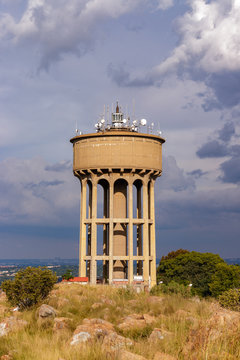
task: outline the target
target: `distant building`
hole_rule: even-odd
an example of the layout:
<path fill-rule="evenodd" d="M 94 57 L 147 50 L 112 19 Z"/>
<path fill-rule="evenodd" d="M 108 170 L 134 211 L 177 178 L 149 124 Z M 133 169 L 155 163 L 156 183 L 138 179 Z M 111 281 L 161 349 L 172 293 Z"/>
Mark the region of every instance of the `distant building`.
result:
<path fill-rule="evenodd" d="M 89 277 L 75 277 L 73 278 L 72 278 L 68 280 L 62 280 L 62 282 L 77 283 L 83 284 L 87 284 L 89 279 L 87 278 Z"/>
<path fill-rule="evenodd" d="M 90 279 L 90 284 L 97 284 L 97 262 L 101 262 L 103 266 L 103 281 L 112 284 L 132 284 L 138 282 L 150 287 L 156 284 L 155 218 L 154 199 L 154 185 L 157 178 L 162 174 L 162 144 L 166 141 L 159 135 L 153 135 L 153 124 L 148 127 L 148 133 L 141 133 L 140 129 L 146 127 L 147 123 L 145 119 L 138 121 L 134 119 L 130 123 L 130 118 L 123 115 L 117 103 L 116 111 L 112 115 L 110 124 L 103 118 L 95 125 L 96 133 L 77 135 L 70 140 L 73 145 L 73 167 L 74 175 L 79 178 L 81 185 L 80 245 L 79 264 L 79 275 Z M 102 186 L 103 198 L 98 204 L 98 198 L 100 193 L 99 186 Z M 134 279 L 134 268 L 137 268 L 137 278 Z"/>

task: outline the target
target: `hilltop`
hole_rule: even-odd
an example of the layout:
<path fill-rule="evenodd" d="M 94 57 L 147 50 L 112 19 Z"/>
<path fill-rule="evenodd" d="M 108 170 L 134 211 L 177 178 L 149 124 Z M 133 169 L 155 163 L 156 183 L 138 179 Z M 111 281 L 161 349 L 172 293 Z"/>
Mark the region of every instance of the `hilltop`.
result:
<path fill-rule="evenodd" d="M 8 305 L 4 293 L 0 294 L 0 360 L 75 360 L 96 359 L 142 360 L 146 359 L 163 360 L 204 360 L 232 360 L 240 358 L 240 313 L 221 308 L 217 302 L 192 298 L 186 299 L 179 295 L 167 295 L 153 296 L 147 293 L 137 293 L 129 289 L 120 289 L 101 285 L 95 286 L 71 284 L 67 283 L 56 285 L 44 304 L 33 309 L 22 312 L 16 311 Z"/>

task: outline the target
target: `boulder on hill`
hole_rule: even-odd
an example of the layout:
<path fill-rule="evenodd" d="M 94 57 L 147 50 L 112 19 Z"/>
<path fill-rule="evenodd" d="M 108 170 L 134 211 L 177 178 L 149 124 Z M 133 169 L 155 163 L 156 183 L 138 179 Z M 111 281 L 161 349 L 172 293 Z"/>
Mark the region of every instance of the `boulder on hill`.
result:
<path fill-rule="evenodd" d="M 3 320 L 0 324 L 0 337 L 3 336 L 7 335 L 9 332 L 13 331 L 17 331 L 23 329 L 28 323 L 28 322 L 24 320 L 18 319 L 17 318 L 12 316 Z"/>
<path fill-rule="evenodd" d="M 132 314 L 122 319 L 122 321 L 118 326 L 119 329 L 123 330 L 127 330 L 135 328 L 142 328 L 148 325 L 150 325 L 156 321 L 156 318 L 147 314 L 142 314 L 144 315 L 138 314 Z"/>
<path fill-rule="evenodd" d="M 72 339 L 70 341 L 70 345 L 77 345 L 77 344 L 86 342 L 90 340 L 93 340 L 102 339 L 107 335 L 108 335 L 113 332 L 115 332 L 113 324 L 104 320 L 95 318 L 93 319 L 84 319 L 81 325 L 78 326 L 74 332 Z"/>
<path fill-rule="evenodd" d="M 63 317 L 58 317 L 60 318 L 55 318 L 54 320 L 53 331 L 56 332 L 57 332 L 69 329 L 69 323 L 71 320 L 67 318 Z"/>
<path fill-rule="evenodd" d="M 51 317 L 52 318 L 54 318 L 56 316 L 56 312 L 54 308 L 48 305 L 44 304 L 42 304 L 38 310 L 38 314 L 39 318 L 43 319 Z"/>
<path fill-rule="evenodd" d="M 112 351 L 116 351 L 122 348 L 133 345 L 133 341 L 130 339 L 119 335 L 115 332 L 113 324 L 101 319 L 96 318 L 92 319 L 84 319 L 82 325 L 79 325 L 74 332 L 72 339 L 70 341 L 70 345 L 76 345 L 87 342 L 92 341 L 102 341 L 103 346 L 108 350 Z"/>

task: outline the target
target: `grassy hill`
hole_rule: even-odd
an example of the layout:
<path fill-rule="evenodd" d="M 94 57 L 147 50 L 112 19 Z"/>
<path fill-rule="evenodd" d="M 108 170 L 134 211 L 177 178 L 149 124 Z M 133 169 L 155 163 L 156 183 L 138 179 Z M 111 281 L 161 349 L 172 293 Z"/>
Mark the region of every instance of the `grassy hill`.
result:
<path fill-rule="evenodd" d="M 146 359 L 163 360 L 227 360 L 240 359 L 240 314 L 229 310 L 223 309 L 216 302 L 191 298 L 187 299 L 177 295 L 168 295 L 152 296 L 146 293 L 137 294 L 130 289 L 119 289 L 108 286 L 84 286 L 66 283 L 57 285 L 45 302 L 48 306 L 44 316 L 40 316 L 44 309 L 39 307 L 23 312 L 15 311 L 6 303 L 5 294 L 0 294 L 0 360 L 75 360 L 96 359 L 142 360 Z"/>

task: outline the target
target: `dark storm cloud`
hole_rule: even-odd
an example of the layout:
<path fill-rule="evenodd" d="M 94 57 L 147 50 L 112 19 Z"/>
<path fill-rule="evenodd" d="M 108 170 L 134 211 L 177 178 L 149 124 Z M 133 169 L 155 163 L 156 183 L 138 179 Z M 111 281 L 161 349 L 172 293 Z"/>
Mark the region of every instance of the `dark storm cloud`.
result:
<path fill-rule="evenodd" d="M 55 180 L 53 181 L 42 181 L 38 183 L 30 183 L 25 185 L 25 188 L 30 189 L 43 188 L 51 186 L 56 186 L 64 183 L 64 181 Z"/>
<path fill-rule="evenodd" d="M 220 165 L 220 167 L 223 173 L 223 176 L 220 177 L 220 180 L 225 183 L 227 183 L 240 184 L 240 156 L 236 157 L 234 157 L 224 162 Z"/>
<path fill-rule="evenodd" d="M 111 63 L 110 63 L 107 68 L 107 73 L 111 80 L 121 87 L 143 87 L 147 86 L 156 85 L 155 83 L 150 76 L 143 76 L 142 78 L 138 77 L 134 78 L 130 78 L 130 73 L 127 69 L 126 71 L 126 65 L 124 64 L 120 64 L 122 65 L 115 66 Z"/>
<path fill-rule="evenodd" d="M 42 199 L 47 199 L 48 195 L 45 191 L 46 188 L 50 187 L 54 187 L 59 185 L 64 184 L 64 181 L 56 180 L 52 180 L 54 181 L 42 181 L 38 183 L 29 183 L 25 185 L 25 189 L 30 190 L 31 190 L 33 195 Z"/>
<path fill-rule="evenodd" d="M 223 144 L 222 144 L 217 140 L 211 140 L 200 147 L 200 148 L 196 153 L 199 158 L 206 158 L 215 157 L 215 158 L 219 157 L 223 157 L 228 155 L 228 147 Z"/>
<path fill-rule="evenodd" d="M 220 131 L 219 129 L 219 139 L 225 142 L 229 142 L 232 137 L 235 133 L 235 126 L 233 122 L 231 121 L 230 121 L 226 123 Z"/>
<path fill-rule="evenodd" d="M 197 179 L 207 174 L 209 172 L 205 172 L 200 169 L 196 169 L 192 171 L 187 173 L 188 175 L 192 176 Z"/>
<path fill-rule="evenodd" d="M 204 75 L 204 80 L 207 86 L 213 90 L 214 97 L 210 96 L 205 99 L 203 106 L 205 110 L 210 110 L 222 108 L 230 108 L 235 106 L 239 104 L 240 98 L 240 72 L 232 71 L 224 71 L 221 73 L 212 74 L 209 76 L 206 72 Z"/>

